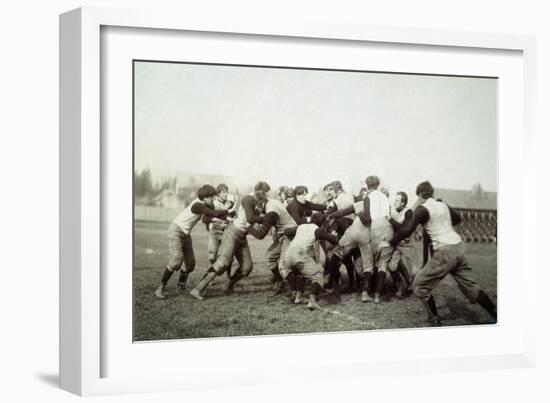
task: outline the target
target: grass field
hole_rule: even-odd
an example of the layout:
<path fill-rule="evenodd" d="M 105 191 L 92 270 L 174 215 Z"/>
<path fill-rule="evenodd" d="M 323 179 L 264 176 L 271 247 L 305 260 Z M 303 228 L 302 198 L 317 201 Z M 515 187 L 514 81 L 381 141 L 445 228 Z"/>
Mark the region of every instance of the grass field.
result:
<path fill-rule="evenodd" d="M 420 301 L 413 296 L 400 300 L 391 297 L 393 291 L 391 280 L 387 280 L 385 298 L 381 304 L 361 303 L 359 294 L 342 294 L 340 302 L 321 298 L 322 310 L 309 311 L 305 305 L 295 305 L 285 296 L 270 297 L 272 285 L 269 281 L 270 273 L 266 266 L 264 254 L 270 242 L 269 237 L 261 241 L 248 237 L 254 263 L 253 273 L 236 285 L 234 295 L 226 296 L 222 295 L 222 287 L 226 279 L 225 275 L 216 279 L 215 284 L 209 287 L 204 301 L 195 300 L 187 292 L 181 293 L 176 292 L 177 273 L 172 277 L 167 290 L 167 300 L 157 300 L 153 293 L 159 282 L 168 258 L 167 223 L 135 222 L 134 288 L 134 341 L 301 333 L 422 327 L 426 325 L 426 314 Z M 448 276 L 437 288 L 434 293 L 444 326 L 493 323 L 492 318 L 477 304 L 470 304 L 462 295 L 452 277 Z M 467 244 L 467 257 L 474 270 L 476 280 L 496 302 L 497 282 L 496 255 L 497 249 L 495 244 Z M 203 224 L 197 224 L 192 235 L 197 267 L 188 280 L 188 291 L 198 282 L 207 267 L 207 234 Z"/>

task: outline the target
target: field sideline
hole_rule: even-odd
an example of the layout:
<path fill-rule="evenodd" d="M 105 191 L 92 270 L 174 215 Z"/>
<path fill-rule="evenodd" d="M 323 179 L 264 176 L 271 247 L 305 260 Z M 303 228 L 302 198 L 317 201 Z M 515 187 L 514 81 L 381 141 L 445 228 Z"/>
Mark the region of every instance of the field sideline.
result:
<path fill-rule="evenodd" d="M 400 300 L 391 297 L 393 290 L 391 280 L 387 280 L 386 293 L 381 304 L 361 303 L 359 294 L 342 294 L 340 303 L 322 297 L 320 301 L 323 310 L 310 312 L 305 305 L 295 305 L 285 296 L 270 297 L 272 285 L 269 281 L 270 273 L 266 266 L 265 252 L 271 241 L 270 236 L 261 241 L 248 237 L 254 263 L 254 268 L 250 276 L 236 285 L 234 295 L 223 296 L 222 287 L 226 280 L 225 274 L 208 288 L 205 301 L 197 301 L 187 293 L 176 292 L 177 272 L 168 283 L 167 300 L 158 300 L 152 295 L 159 282 L 168 258 L 167 223 L 137 221 L 134 230 L 135 249 L 133 279 L 134 292 L 133 311 L 135 341 L 301 333 L 426 327 L 426 314 L 420 301 L 413 296 Z M 436 289 L 435 296 L 444 326 L 493 323 L 492 319 L 479 305 L 471 305 L 461 294 L 452 277 L 448 276 Z M 495 244 L 467 244 L 467 257 L 474 270 L 474 277 L 496 303 L 497 283 L 497 249 Z M 197 283 L 207 268 L 207 234 L 203 224 L 199 222 L 193 230 L 192 237 L 197 265 L 188 282 L 188 291 Z M 420 245 L 417 246 L 421 258 Z"/>

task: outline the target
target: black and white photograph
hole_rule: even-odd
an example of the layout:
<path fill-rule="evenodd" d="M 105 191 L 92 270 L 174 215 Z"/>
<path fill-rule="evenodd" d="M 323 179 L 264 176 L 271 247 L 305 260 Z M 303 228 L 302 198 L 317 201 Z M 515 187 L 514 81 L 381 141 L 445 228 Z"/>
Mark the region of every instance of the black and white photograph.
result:
<path fill-rule="evenodd" d="M 135 342 L 226 337 L 301 334 L 497 324 L 497 193 L 498 173 L 497 78 L 270 66 L 213 64 L 167 61 L 133 60 L 133 338 Z"/>

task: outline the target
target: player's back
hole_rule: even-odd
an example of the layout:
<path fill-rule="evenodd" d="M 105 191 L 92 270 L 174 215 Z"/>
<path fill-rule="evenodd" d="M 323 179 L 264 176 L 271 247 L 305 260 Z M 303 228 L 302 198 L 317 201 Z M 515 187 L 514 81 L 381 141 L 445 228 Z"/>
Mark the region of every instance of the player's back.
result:
<path fill-rule="evenodd" d="M 313 247 L 316 240 L 315 231 L 319 228 L 316 224 L 311 223 L 307 224 L 303 224 L 297 227 L 296 233 L 289 247 L 295 249 L 300 249 L 306 251 L 310 251 Z"/>
<path fill-rule="evenodd" d="M 388 220 L 390 217 L 390 203 L 388 198 L 385 194 L 378 190 L 373 190 L 368 194 L 370 210 L 370 214 L 372 221 L 384 219 Z"/>

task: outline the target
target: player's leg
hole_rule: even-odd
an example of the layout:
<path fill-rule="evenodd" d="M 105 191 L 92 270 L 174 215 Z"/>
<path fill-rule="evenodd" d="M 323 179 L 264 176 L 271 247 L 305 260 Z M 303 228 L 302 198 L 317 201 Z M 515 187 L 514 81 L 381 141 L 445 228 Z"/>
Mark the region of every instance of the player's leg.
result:
<path fill-rule="evenodd" d="M 309 255 L 307 253 L 301 252 L 297 260 L 296 268 L 305 279 L 311 280 L 310 297 L 308 304 L 308 308 L 312 310 L 321 308 L 318 303 L 318 299 L 321 289 L 321 284 L 323 280 L 323 267 L 318 263 Z"/>
<path fill-rule="evenodd" d="M 404 294 L 405 283 L 402 278 L 401 274 L 399 270 L 399 265 L 402 258 L 402 254 L 399 246 L 394 249 L 388 264 L 388 269 L 394 283 L 397 289 L 395 296 L 398 298 L 403 298 Z"/>
<path fill-rule="evenodd" d="M 174 271 L 180 269 L 184 258 L 183 253 L 183 241 L 180 235 L 185 235 L 175 224 L 171 224 L 168 231 L 168 238 L 169 258 L 165 269 L 161 278 L 161 282 L 156 289 L 154 295 L 159 299 L 166 299 L 165 292 L 166 286 Z"/>
<path fill-rule="evenodd" d="M 364 302 L 368 302 L 372 300 L 371 296 L 369 294 L 370 290 L 372 287 L 374 264 L 374 258 L 370 241 L 370 235 L 367 228 L 366 231 L 362 233 L 358 245 L 361 256 L 360 262 L 362 263 L 361 270 L 361 280 L 362 284 L 361 301 Z"/>
<path fill-rule="evenodd" d="M 463 243 L 456 245 L 457 260 L 456 267 L 451 272 L 451 274 L 457 283 L 461 291 L 471 303 L 478 303 L 497 321 L 497 308 L 489 296 L 479 287 L 472 274 L 472 270 L 467 261 L 464 255 L 465 248 Z"/>
<path fill-rule="evenodd" d="M 374 293 L 374 303 L 380 303 L 381 295 L 385 284 L 386 274 L 388 269 L 387 264 L 391 256 L 391 249 L 387 247 L 384 247 L 379 249 L 375 259 L 375 263 L 378 269 Z"/>
<path fill-rule="evenodd" d="M 196 264 L 192 242 L 191 236 L 185 236 L 182 242 L 183 262 L 180 268 L 179 275 L 178 283 L 177 288 L 181 291 L 185 290 L 188 277 L 190 273 L 194 271 Z"/>
<path fill-rule="evenodd" d="M 273 296 L 280 294 L 284 291 L 283 280 L 279 270 L 279 261 L 282 255 L 282 237 L 278 236 L 274 236 L 273 241 L 266 251 L 266 259 L 268 268 L 271 272 L 271 282 L 274 284 L 273 289 Z"/>
<path fill-rule="evenodd" d="M 205 274 L 198 284 L 190 293 L 194 297 L 200 300 L 203 299 L 202 294 L 207 286 L 209 285 L 216 276 L 226 271 L 232 261 L 236 249 L 244 235 L 239 230 L 232 226 L 227 227 L 222 236 L 222 240 L 218 252 L 218 256 L 215 262 L 210 266 Z"/>
<path fill-rule="evenodd" d="M 420 270 L 413 281 L 413 292 L 415 296 L 419 298 L 425 307 L 428 314 L 428 320 L 432 325 L 437 326 L 441 324 L 436 305 L 432 292 L 439 283 L 454 267 L 454 259 L 445 246 L 435 251 L 428 263 Z"/>
<path fill-rule="evenodd" d="M 253 263 L 249 246 L 245 236 L 239 244 L 235 250 L 234 254 L 235 258 L 239 264 L 238 268 L 231 276 L 229 280 L 224 287 L 224 291 L 226 294 L 230 294 L 237 283 L 239 281 L 244 277 L 248 276 L 251 272 L 253 268 Z"/>

